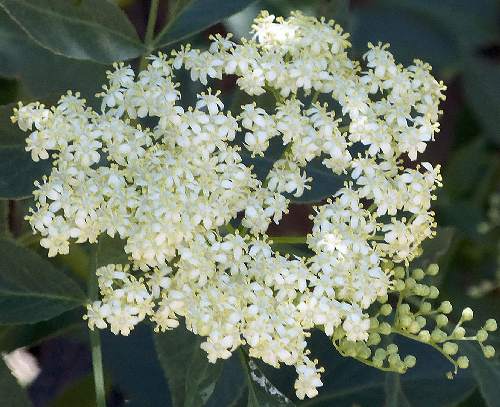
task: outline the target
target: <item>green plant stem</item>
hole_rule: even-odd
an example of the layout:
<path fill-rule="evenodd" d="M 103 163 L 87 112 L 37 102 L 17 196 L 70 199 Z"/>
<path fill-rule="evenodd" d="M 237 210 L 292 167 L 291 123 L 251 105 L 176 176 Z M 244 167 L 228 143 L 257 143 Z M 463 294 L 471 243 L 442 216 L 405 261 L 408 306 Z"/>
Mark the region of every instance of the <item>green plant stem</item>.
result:
<path fill-rule="evenodd" d="M 387 372 L 391 372 L 401 374 L 401 373 L 389 367 L 379 366 L 377 366 L 372 362 L 368 360 L 360 358 L 361 357 L 353 356 L 349 355 L 342 351 L 334 341 L 333 344 L 334 346 L 341 356 L 345 357 L 349 357 L 358 361 L 366 365 L 379 370 Z"/>
<path fill-rule="evenodd" d="M 95 388 L 96 402 L 96 407 L 106 407 L 106 403 L 104 381 L 100 333 L 99 329 L 95 328 L 89 331 L 90 339 L 93 370 Z M 97 263 L 97 243 L 96 247 L 93 251 L 89 276 L 88 293 L 90 301 L 92 302 L 98 299 L 98 286 L 96 273 Z"/>
<path fill-rule="evenodd" d="M 404 298 L 405 294 L 405 290 L 404 290 L 402 291 L 401 291 L 398 297 L 398 299 L 395 310 L 395 323 L 398 324 L 399 324 L 399 319 L 400 307 Z"/>
<path fill-rule="evenodd" d="M 154 34 L 154 30 L 156 25 L 157 15 L 158 17 L 159 0 L 151 0 L 151 4 L 149 12 L 148 19 L 144 41 L 146 48 L 146 53 L 142 56 L 140 61 L 139 68 L 141 70 L 145 69 L 147 64 L 147 60 L 146 58 L 153 50 L 151 46 Z"/>
<path fill-rule="evenodd" d="M 3 200 L 5 201 L 0 201 L 0 236 L 4 236 L 9 234 L 9 201 L 7 200 Z"/>
<path fill-rule="evenodd" d="M 271 236 L 270 238 L 273 242 L 275 244 L 306 244 L 307 242 L 307 237 L 305 236 Z"/>

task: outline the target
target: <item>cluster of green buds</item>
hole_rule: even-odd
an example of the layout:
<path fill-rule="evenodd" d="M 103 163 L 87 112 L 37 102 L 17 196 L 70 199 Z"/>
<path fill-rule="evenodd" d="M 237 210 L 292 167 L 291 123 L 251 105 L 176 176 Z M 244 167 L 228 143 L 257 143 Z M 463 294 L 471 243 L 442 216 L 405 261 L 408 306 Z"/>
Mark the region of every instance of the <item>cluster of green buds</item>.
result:
<path fill-rule="evenodd" d="M 426 269 L 416 268 L 412 270 L 399 266 L 392 269 L 394 276 L 393 285 L 389 295 L 378 299 L 377 307 L 370 321 L 369 339 L 365 342 L 350 342 L 339 332 L 333 337 L 334 345 L 343 356 L 349 356 L 361 362 L 384 371 L 403 373 L 416 364 L 416 357 L 412 355 L 400 356 L 398 346 L 391 340 L 398 335 L 430 346 L 443 355 L 452 364 L 453 369 L 446 374 L 451 379 L 457 371 L 469 367 L 468 356 L 459 355 L 459 344 L 463 341 L 477 342 L 486 358 L 492 358 L 495 354 L 494 347 L 486 343 L 489 332 L 497 331 L 497 322 L 493 319 L 488 319 L 482 328 L 474 332 L 464 327 L 465 323 L 473 320 L 473 311 L 469 308 L 463 309 L 461 316 L 457 323 L 453 324 L 449 318 L 453 308 L 449 301 L 438 302 L 439 291 L 437 287 L 426 282 L 438 273 L 440 267 L 436 264 L 431 264 Z M 386 268 L 392 268 L 392 264 L 386 264 Z"/>

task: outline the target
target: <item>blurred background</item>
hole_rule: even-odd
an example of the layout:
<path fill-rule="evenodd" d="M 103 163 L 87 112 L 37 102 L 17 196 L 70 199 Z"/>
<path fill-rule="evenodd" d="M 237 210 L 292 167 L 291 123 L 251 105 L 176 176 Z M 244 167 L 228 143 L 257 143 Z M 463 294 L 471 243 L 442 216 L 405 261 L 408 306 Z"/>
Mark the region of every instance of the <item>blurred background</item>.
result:
<path fill-rule="evenodd" d="M 248 33 L 251 22 L 262 8 L 284 17 L 297 8 L 307 14 L 335 19 L 351 34 L 352 54 L 359 59 L 366 50 L 366 42 L 389 42 L 398 62 L 409 65 L 416 57 L 432 64 L 435 76 L 447 84 L 447 99 L 442 105 L 441 131 L 425 153 L 425 160 L 442 166 L 443 185 L 435 205 L 439 227 L 438 237 L 427 245 L 424 262 L 438 261 L 441 268 L 439 286 L 443 299 L 449 299 L 458 311 L 467 305 L 474 309 L 479 324 L 489 317 L 500 319 L 500 71 L 500 3 L 495 0 L 263 0 L 242 2 L 237 13 L 191 37 L 189 41 L 197 47 L 205 47 L 209 34 L 233 32 L 237 38 Z M 7 366 L 13 371 L 25 388 L 34 407 L 95 406 L 87 329 L 78 310 L 72 310 L 52 320 L 31 325 L 0 327 L 0 348 Z M 68 89 L 79 91 L 93 104 L 95 94 L 103 83 L 108 66 L 94 62 L 74 59 L 52 53 L 34 42 L 4 10 L 0 10 L 0 136 L 13 129 L 7 124 L 13 104 L 18 100 L 42 99 L 49 102 Z M 149 327 L 143 325 L 125 339 L 103 331 L 105 371 L 109 406 L 171 406 L 171 396 L 155 351 Z M 318 398 L 298 405 L 317 406 L 385 406 L 386 387 L 392 383 L 382 373 L 337 356 L 325 338 L 313 336 L 312 341 L 324 365 L 330 367 L 325 376 L 325 385 Z M 482 384 L 477 372 L 462 373 L 453 381 L 444 380 L 446 369 L 439 355 L 425 353 L 412 373 L 400 379 L 409 404 L 390 404 L 405 406 L 499 406 L 480 393 Z M 218 398 L 208 399 L 207 406 L 245 405 L 244 389 L 238 388 L 241 373 L 231 360 L 222 372 L 222 379 L 217 385 Z M 296 203 L 279 228 L 270 233 L 307 234 L 310 226 L 306 220 L 312 206 L 308 203 Z M 126 13 L 141 38 L 144 34 L 150 5 L 150 0 L 122 0 L 117 2 Z M 81 282 L 85 281 L 88 259 L 84 249 L 74 248 L 70 255 L 53 261 Z M 9 200 L 9 229 L 15 237 L 24 236 L 28 231 L 23 219 L 31 200 L 27 200 Z M 190 3 L 211 7 L 213 0 L 160 1 L 158 28 L 163 26 L 176 9 Z M 279 389 L 291 397 L 293 375 L 286 369 L 275 371 L 262 367 Z M 0 174 L 11 172 L 5 153 L 0 149 Z M 500 386 L 500 369 L 496 365 L 486 374 Z M 221 85 L 230 95 L 235 85 L 229 81 Z M 26 239 L 25 244 L 37 250 L 37 243 Z M 441 394 L 427 397 L 437 385 Z M 185 344 L 174 340 L 170 344 L 181 349 Z M 26 156 L 26 171 L 32 171 Z M 13 400 L 7 406 L 22 405 Z M 0 397 L 4 385 L 0 379 Z"/>

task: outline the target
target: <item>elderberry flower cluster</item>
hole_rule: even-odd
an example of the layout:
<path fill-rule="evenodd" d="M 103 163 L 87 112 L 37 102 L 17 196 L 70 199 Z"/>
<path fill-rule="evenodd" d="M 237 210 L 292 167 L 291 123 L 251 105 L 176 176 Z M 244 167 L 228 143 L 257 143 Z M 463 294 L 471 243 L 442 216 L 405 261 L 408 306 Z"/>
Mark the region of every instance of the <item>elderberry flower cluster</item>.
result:
<path fill-rule="evenodd" d="M 127 335 L 144 318 L 155 322 L 157 332 L 176 328 L 182 318 L 189 330 L 204 337 L 202 346 L 211 362 L 228 358 L 239 346 L 246 345 L 250 355 L 278 368 L 282 364 L 295 366 L 298 376 L 295 387 L 298 398 L 314 397 L 322 383 L 318 361 L 310 359 L 306 341 L 313 327 L 323 330 L 340 350 L 359 346 L 367 358 L 366 344 L 373 342 L 374 319 L 369 306 L 398 291 L 395 267 L 405 267 L 420 254 L 422 241 L 434 237 L 435 220 L 431 207 L 435 188 L 440 185 L 439 166 L 416 162 L 439 129 L 439 106 L 445 87 L 430 74 L 430 66 L 416 59 L 408 68 L 396 63 L 386 44 L 371 45 L 360 63 L 348 57 L 349 37 L 332 21 L 319 20 L 295 12 L 286 20 L 262 12 L 253 25 L 253 38 L 234 42 L 231 36 L 214 36 L 208 51 L 184 46 L 170 54 L 150 55 L 148 67 L 136 76 L 130 66 L 118 62 L 108 74 L 108 84 L 103 87 L 101 113 L 90 109 L 77 93 L 69 93 L 50 109 L 39 103 L 20 104 L 13 117 L 23 131 L 30 131 L 26 148 L 35 160 L 52 158 L 52 173 L 35 184 L 36 206 L 27 218 L 51 256 L 68 253 L 71 243 L 96 242 L 101 234 L 122 238 L 130 264 L 110 264 L 97 270 L 101 299 L 88 305 L 87 319 L 90 329 L 110 327 L 113 333 Z M 299 197 L 312 186 L 307 164 L 317 157 L 334 174 L 345 178 L 344 186 L 316 210 L 307 244 L 314 255 L 305 258 L 278 253 L 266 233 L 270 223 L 279 223 L 288 210 L 291 196 Z M 197 96 L 196 106 L 182 106 L 177 71 L 187 69 L 192 80 L 215 86 L 224 75 L 234 75 L 238 89 L 254 98 L 254 102 L 237 107 L 235 114 L 225 109 L 219 93 L 208 88 Z M 283 145 L 283 153 L 264 179 L 257 178 L 252 167 L 243 164 L 242 154 L 265 155 L 273 138 Z M 266 110 L 258 105 L 267 94 L 275 98 L 275 108 Z"/>

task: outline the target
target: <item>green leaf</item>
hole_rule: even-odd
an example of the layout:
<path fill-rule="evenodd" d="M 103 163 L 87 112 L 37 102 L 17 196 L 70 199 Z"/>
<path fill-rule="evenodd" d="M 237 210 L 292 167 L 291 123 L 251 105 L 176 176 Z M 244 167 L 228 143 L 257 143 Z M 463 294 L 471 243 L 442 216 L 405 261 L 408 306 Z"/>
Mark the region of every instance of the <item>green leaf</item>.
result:
<path fill-rule="evenodd" d="M 0 105 L 8 104 L 16 100 L 17 93 L 18 91 L 19 85 L 18 81 L 12 79 L 0 78 Z"/>
<path fill-rule="evenodd" d="M 46 160 L 37 162 L 32 161 L 30 155 L 18 147 L 8 146 L 0 146 L 0 199 L 22 199 L 30 197 L 34 188 L 33 183 L 35 179 L 39 179 L 42 174 L 50 172 L 50 162 Z"/>
<path fill-rule="evenodd" d="M 469 0 L 441 0 L 437 2 L 433 0 L 408 0 L 404 1 L 394 0 L 383 0 L 383 4 L 411 12 L 414 17 L 424 19 L 435 26 L 440 27 L 442 31 L 450 35 L 460 48 L 462 53 L 475 51 L 475 48 L 485 43 L 496 40 L 499 30 L 496 18 L 498 14 L 498 7 L 493 0 L 476 0 L 472 2 Z M 433 44 L 426 44 L 429 47 Z"/>
<path fill-rule="evenodd" d="M 10 372 L 9 368 L 8 368 L 0 357 L 0 388 L 1 402 L 3 406 L 14 407 L 27 407 L 32 405 L 25 390 L 20 386 Z"/>
<path fill-rule="evenodd" d="M 400 380 L 400 374 L 396 373 L 387 373 L 385 383 L 385 407 L 411 407 L 411 405 L 403 391 Z"/>
<path fill-rule="evenodd" d="M 464 88 L 467 99 L 471 104 L 473 110 L 478 118 L 484 134 L 493 141 L 500 145 L 500 129 L 498 125 L 498 117 L 500 117 L 500 65 L 484 58 L 475 57 L 471 58 L 467 61 L 467 68 L 464 74 Z"/>
<path fill-rule="evenodd" d="M 213 392 L 223 367 L 223 361 L 218 361 L 214 364 L 210 363 L 205 352 L 199 347 L 203 339 L 188 331 L 182 325 L 173 330 L 154 336 L 156 351 L 168 383 L 174 407 L 199 407 L 204 405 Z"/>
<path fill-rule="evenodd" d="M 460 403 L 457 407 L 487 407 L 478 389 L 476 389 L 467 399 Z"/>
<path fill-rule="evenodd" d="M 96 407 L 96 400 L 94 382 L 94 378 L 92 374 L 88 374 L 72 382 L 63 388 L 63 391 L 47 404 L 47 407 L 66 407 L 70 406 L 81 407 Z M 106 394 L 111 388 L 111 381 L 105 376 L 105 380 Z"/>
<path fill-rule="evenodd" d="M 416 57 L 429 63 L 440 72 L 454 72 L 460 65 L 460 52 L 452 34 L 448 32 L 437 22 L 420 13 L 415 13 L 398 5 L 386 4 L 390 2 L 380 2 L 376 5 L 372 3 L 366 7 L 361 7 L 355 10 L 352 21 L 352 36 L 353 50 L 359 55 L 366 53 L 368 41 L 376 44 L 380 41 L 391 43 L 390 51 L 394 54 L 397 61 L 405 65 L 411 64 Z"/>
<path fill-rule="evenodd" d="M 489 0 L 472 1 L 468 0 L 378 0 L 366 3 L 366 7 L 357 7 L 354 12 L 354 21 L 352 34 L 354 49 L 360 54 L 364 53 L 368 41 L 375 43 L 380 41 L 389 43 L 399 62 L 406 64 L 411 63 L 416 58 L 429 62 L 441 75 L 450 76 L 459 69 L 463 69 L 467 55 L 474 53 L 479 46 L 495 42 L 499 32 L 497 19 L 498 7 L 495 1 Z"/>
<path fill-rule="evenodd" d="M 229 1 L 223 0 L 190 0 L 183 8 L 180 12 L 157 36 L 154 41 L 155 48 L 162 48 L 191 36 L 242 10 L 255 0 L 233 0 Z"/>
<path fill-rule="evenodd" d="M 31 196 L 34 188 L 33 184 L 36 179 L 40 179 L 43 174 L 50 172 L 50 162 L 46 160 L 38 162 L 33 162 L 30 155 L 24 149 L 26 134 L 20 131 L 16 126 L 11 123 L 10 118 L 14 104 L 0 107 L 0 199 L 22 199 Z"/>
<path fill-rule="evenodd" d="M 101 335 L 104 367 L 112 378 L 113 387 L 128 401 L 124 404 L 128 407 L 171 407 L 168 390 L 153 342 L 153 333 L 149 324 L 141 323 L 128 336 L 114 335 L 108 330 L 102 330 Z"/>
<path fill-rule="evenodd" d="M 246 388 L 246 378 L 240 363 L 238 359 L 238 355 L 233 354 L 229 359 L 224 361 L 223 370 L 218 380 L 214 391 L 204 407 L 218 407 L 222 406 L 233 407 L 240 406 L 245 395 L 244 391 Z"/>
<path fill-rule="evenodd" d="M 219 361 L 213 364 L 208 361 L 206 353 L 200 349 L 198 350 L 201 340 L 201 338 L 196 341 L 197 350 L 193 354 L 189 362 L 187 372 L 187 379 L 185 385 L 185 398 L 184 407 L 195 407 L 204 406 L 214 391 L 219 377 L 222 371 L 223 365 L 223 361 Z"/>
<path fill-rule="evenodd" d="M 422 245 L 422 255 L 413 261 L 411 267 L 414 268 L 419 267 L 424 269 L 431 264 L 435 263 L 439 263 L 440 258 L 445 255 L 450 247 L 456 232 L 454 228 L 450 227 L 441 227 L 437 229 L 436 237 L 426 240 Z"/>
<path fill-rule="evenodd" d="M 250 360 L 248 363 L 248 400 L 247 407 L 291 407 L 295 405 L 281 392 L 280 392 L 260 370 L 254 361 Z M 246 360 L 242 359 L 241 363 L 246 363 Z"/>
<path fill-rule="evenodd" d="M 96 402 L 95 398 L 94 379 L 92 374 L 89 374 L 79 379 L 69 385 L 53 400 L 48 405 L 48 407 L 65 407 L 69 406 L 88 407 L 94 407 Z M 105 382 L 109 384 L 109 381 Z"/>
<path fill-rule="evenodd" d="M 92 100 L 93 96 L 100 88 L 105 79 L 106 66 L 88 61 L 80 61 L 56 55 L 36 44 L 0 7 L 0 76 L 19 79 L 22 90 L 30 96 L 38 98 L 50 95 L 57 95 L 69 89 L 81 92 L 82 96 Z M 4 122 L 2 117 L 0 122 Z"/>
<path fill-rule="evenodd" d="M 463 346 L 470 361 L 470 366 L 477 381 L 481 393 L 488 407 L 497 407 L 500 399 L 500 363 L 498 360 L 494 361 L 486 359 L 481 351 L 476 344 L 468 343 L 464 343 Z"/>
<path fill-rule="evenodd" d="M 107 235 L 102 235 L 104 236 L 99 237 L 99 244 L 97 256 L 97 267 L 105 266 L 109 264 L 129 264 L 128 255 L 124 252 L 125 241 L 118 238 L 112 238 Z"/>
<path fill-rule="evenodd" d="M 77 307 L 86 301 L 85 295 L 75 282 L 58 270 L 50 263 L 32 252 L 19 246 L 12 241 L 2 238 L 0 242 L 0 324 L 18 324 L 33 323 L 50 319 L 64 312 Z"/>
<path fill-rule="evenodd" d="M 33 346 L 43 341 L 63 334 L 71 331 L 72 332 L 80 328 L 87 329 L 82 318 L 82 310 L 78 309 L 73 309 L 46 321 L 42 321 L 34 324 L 0 326 L 0 352 L 9 352 L 21 347 L 28 347 Z"/>
<path fill-rule="evenodd" d="M 118 60 L 125 60 L 139 56 L 145 51 L 133 26 L 123 12 L 115 2 L 106 0 L 0 0 L 0 5 L 19 26 L 38 44 L 56 54 L 77 59 L 96 61 L 102 63 L 108 63 Z"/>
<path fill-rule="evenodd" d="M 316 158 L 309 162 L 305 169 L 307 176 L 313 178 L 310 183 L 311 189 L 305 191 L 301 197 L 290 197 L 293 202 L 309 203 L 314 202 L 319 202 L 326 198 L 330 197 L 336 193 L 343 185 L 345 178 L 344 176 L 335 175 L 331 170 L 323 165 L 320 158 Z"/>
<path fill-rule="evenodd" d="M 480 182 L 488 171 L 488 167 L 494 157 L 488 152 L 486 144 L 482 138 L 476 138 L 453 151 L 444 171 L 443 191 L 450 195 L 450 198 L 453 202 L 459 199 L 470 199 Z M 439 205 L 440 199 L 437 200 Z"/>
<path fill-rule="evenodd" d="M 11 122 L 10 117 L 13 113 L 13 110 L 16 106 L 15 102 L 10 104 L 0 106 L 0 146 L 13 146 L 20 147 L 24 146 L 26 138 L 28 134 L 20 130 L 19 127 Z"/>
<path fill-rule="evenodd" d="M 462 200 L 453 200 L 446 202 L 443 198 L 440 203 L 436 205 L 439 210 L 439 217 L 441 224 L 452 225 L 458 230 L 470 238 L 475 238 L 479 237 L 478 226 L 479 223 L 484 220 L 484 210 L 470 199 Z"/>
<path fill-rule="evenodd" d="M 288 195 L 292 202 L 307 203 L 319 202 L 326 198 L 331 196 L 337 192 L 343 185 L 345 177 L 336 175 L 329 169 L 322 164 L 322 158 L 315 158 L 305 166 L 305 171 L 308 177 L 313 178 L 310 183 L 311 189 L 305 190 L 303 195 L 299 197 L 295 197 L 289 194 Z M 261 156 L 251 157 L 251 153 L 243 146 L 241 140 L 238 141 L 241 148 L 240 153 L 243 163 L 248 166 L 254 166 L 253 170 L 259 179 L 263 180 L 267 176 L 273 165 L 282 155 L 284 148 L 281 138 L 277 137 L 271 140 L 270 146 L 263 157 Z"/>

